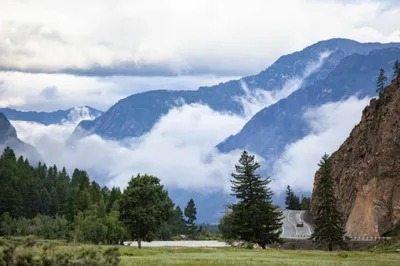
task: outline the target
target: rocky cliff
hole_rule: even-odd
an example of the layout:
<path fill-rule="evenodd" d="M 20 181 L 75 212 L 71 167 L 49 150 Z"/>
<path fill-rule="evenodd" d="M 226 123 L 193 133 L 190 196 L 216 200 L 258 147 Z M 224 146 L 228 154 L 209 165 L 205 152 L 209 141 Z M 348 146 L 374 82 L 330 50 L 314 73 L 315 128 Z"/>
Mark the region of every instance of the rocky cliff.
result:
<path fill-rule="evenodd" d="M 17 133 L 15 129 L 11 124 L 4 114 L 0 112 L 0 154 L 2 154 L 4 149 L 8 146 L 13 149 L 17 156 L 22 156 L 28 159 L 31 165 L 36 165 L 39 161 L 43 161 L 41 155 L 37 152 L 36 148 L 29 144 L 23 142 L 17 137 Z"/>
<path fill-rule="evenodd" d="M 332 173 L 335 183 L 335 193 L 338 200 L 338 208 L 345 216 L 347 235 L 354 236 L 374 236 L 392 234 L 399 234 L 400 222 L 400 85 L 400 77 L 397 81 L 393 81 L 391 85 L 386 87 L 382 99 L 372 99 L 363 112 L 361 122 L 353 129 L 348 138 L 331 157 L 332 167 Z M 318 173 L 315 174 L 314 189 L 318 181 Z"/>

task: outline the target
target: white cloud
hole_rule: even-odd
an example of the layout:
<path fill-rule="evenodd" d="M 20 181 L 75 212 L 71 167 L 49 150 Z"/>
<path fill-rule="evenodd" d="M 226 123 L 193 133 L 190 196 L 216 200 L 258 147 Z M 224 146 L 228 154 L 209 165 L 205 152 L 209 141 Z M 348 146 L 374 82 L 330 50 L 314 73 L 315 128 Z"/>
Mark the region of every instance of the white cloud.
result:
<path fill-rule="evenodd" d="M 298 141 L 288 145 L 280 157 L 275 163 L 273 168 L 274 174 L 272 175 L 274 180 L 271 184 L 274 191 L 280 193 L 284 191 L 287 185 L 290 185 L 294 190 L 310 192 L 312 188 L 314 179 L 314 175 L 318 168 L 319 161 L 324 153 L 331 153 L 337 150 L 349 135 L 354 126 L 360 121 L 362 111 L 369 102 L 369 98 L 359 99 L 353 96 L 342 102 L 329 103 L 314 109 L 310 109 L 305 112 L 304 117 L 307 121 L 311 130 L 310 134 Z"/>
<path fill-rule="evenodd" d="M 218 77 L 210 75 L 200 76 L 156 77 L 148 78 L 150 77 L 86 77 L 63 74 L 36 74 L 17 72 L 0 72 L 0 86 L 1 90 L 0 107 L 7 107 L 22 108 L 26 110 L 51 111 L 86 105 L 105 110 L 120 99 L 132 94 L 154 89 L 196 89 L 200 86 L 214 85 L 227 80 L 235 79 L 238 77 Z M 45 93 L 49 88 L 52 89 L 53 94 Z M 57 97 L 48 97 L 52 95 Z"/>
<path fill-rule="evenodd" d="M 28 122 L 12 121 L 21 139 L 36 146 L 48 164 L 65 165 L 70 168 L 76 167 L 101 173 L 108 177 L 108 183 L 125 187 L 131 176 L 140 173 L 147 173 L 155 175 L 162 179 L 163 184 L 177 187 L 203 190 L 221 189 L 227 186 L 233 166 L 240 156 L 236 153 L 223 155 L 215 153 L 210 153 L 216 143 L 223 140 L 227 135 L 236 133 L 246 122 L 246 118 L 215 112 L 206 106 L 198 105 L 186 105 L 186 106 L 172 110 L 160 120 L 150 133 L 142 137 L 126 142 L 124 147 L 121 143 L 113 141 L 106 141 L 94 135 L 84 138 L 74 145 L 68 147 L 65 142 L 74 129 L 75 123 L 68 123 L 46 126 Z"/>
<path fill-rule="evenodd" d="M 364 41 L 400 41 L 398 21 L 400 10 L 400 3 L 393 3 L 388 9 L 386 2 L 375 0 L 368 1 L 300 0 L 266 1 L 262 0 L 222 0 L 218 1 L 172 0 L 168 1 L 146 0 L 97 1 L 93 0 L 50 1 L 46 0 L 26 1 L 0 0 L 0 5 L 7 8 L 0 9 L 0 60 L 2 67 L 26 69 L 45 69 L 52 72 L 58 69 L 121 67 L 126 62 L 132 62 L 136 71 L 185 73 L 191 71 L 198 73 L 228 73 L 235 75 L 254 73 L 266 67 L 280 55 L 298 50 L 319 40 L 335 37 L 344 37 Z"/>

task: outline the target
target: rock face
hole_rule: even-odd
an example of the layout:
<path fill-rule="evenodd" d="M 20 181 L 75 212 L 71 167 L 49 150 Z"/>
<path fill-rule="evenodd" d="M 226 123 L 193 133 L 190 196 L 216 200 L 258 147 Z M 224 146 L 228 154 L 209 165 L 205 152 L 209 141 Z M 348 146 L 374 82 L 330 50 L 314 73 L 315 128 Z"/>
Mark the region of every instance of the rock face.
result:
<path fill-rule="evenodd" d="M 0 113 L 0 152 L 2 153 L 7 146 L 13 149 L 17 156 L 22 156 L 28 159 L 31 165 L 36 165 L 39 161 L 43 161 L 41 155 L 37 152 L 36 148 L 29 144 L 23 142 L 17 137 L 17 133 L 15 129 L 8 120 L 3 113 Z"/>
<path fill-rule="evenodd" d="M 399 234 L 400 222 L 400 85 L 400 76 L 397 81 L 393 81 L 391 85 L 385 88 L 384 96 L 380 99 L 372 99 L 369 106 L 364 109 L 361 121 L 352 131 L 347 139 L 336 152 L 331 155 L 332 173 L 336 187 L 335 192 L 338 202 L 338 208 L 343 213 L 346 220 L 346 227 L 347 235 L 354 236 L 375 236 L 393 234 Z M 314 189 L 318 181 L 319 177 L 317 171 L 314 182 Z"/>

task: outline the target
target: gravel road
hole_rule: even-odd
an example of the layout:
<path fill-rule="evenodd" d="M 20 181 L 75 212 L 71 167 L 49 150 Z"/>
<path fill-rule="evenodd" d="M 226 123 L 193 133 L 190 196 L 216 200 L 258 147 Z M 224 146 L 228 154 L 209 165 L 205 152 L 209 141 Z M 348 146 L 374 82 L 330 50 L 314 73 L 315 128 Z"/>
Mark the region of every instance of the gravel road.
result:
<path fill-rule="evenodd" d="M 230 246 L 228 243 L 216 241 L 153 241 L 151 242 L 142 242 L 142 247 L 225 247 Z M 124 242 L 124 245 L 131 246 L 136 246 L 137 248 L 137 243 L 136 241 L 130 242 L 132 241 L 130 241 Z"/>

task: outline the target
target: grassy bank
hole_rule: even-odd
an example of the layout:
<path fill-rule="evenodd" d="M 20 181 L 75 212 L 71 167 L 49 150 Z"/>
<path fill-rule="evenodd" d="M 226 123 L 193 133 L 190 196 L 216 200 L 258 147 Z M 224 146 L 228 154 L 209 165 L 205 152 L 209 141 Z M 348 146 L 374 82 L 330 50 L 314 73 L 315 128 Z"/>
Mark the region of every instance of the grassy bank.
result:
<path fill-rule="evenodd" d="M 385 250 L 377 248 L 374 252 L 369 251 L 363 252 L 336 252 L 288 250 L 277 249 L 257 250 L 250 250 L 239 248 L 148 248 L 140 249 L 133 247 L 118 246 L 121 261 L 121 265 L 205 265 L 209 266 L 216 265 L 361 265 L 398 265 L 400 258 L 400 254 L 395 252 L 382 252 Z M 99 253 L 104 253 L 111 246 L 97 246 L 91 245 L 71 244 L 60 241 L 37 241 L 33 247 L 19 247 L 16 252 L 18 253 L 31 252 L 35 254 L 39 257 L 44 247 L 52 245 L 50 254 L 79 254 L 86 250 L 90 250 Z M 5 246 L 1 246 L 1 253 Z"/>

